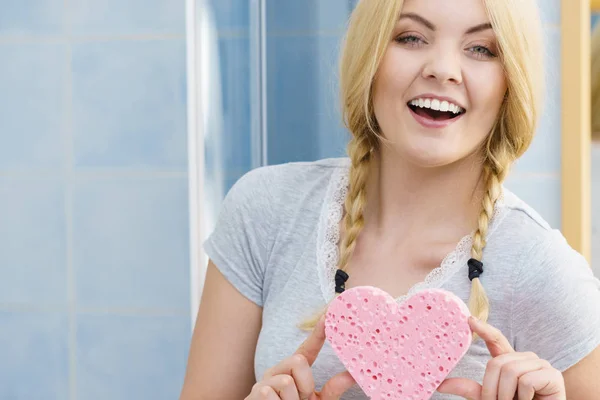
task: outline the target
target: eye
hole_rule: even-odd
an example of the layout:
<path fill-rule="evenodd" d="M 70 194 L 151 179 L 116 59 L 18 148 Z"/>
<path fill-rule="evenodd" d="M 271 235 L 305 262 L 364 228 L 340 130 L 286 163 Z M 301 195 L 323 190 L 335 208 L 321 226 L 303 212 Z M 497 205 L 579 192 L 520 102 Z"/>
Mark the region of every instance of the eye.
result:
<path fill-rule="evenodd" d="M 426 43 L 422 38 L 413 34 L 405 34 L 407 35 L 402 35 L 395 39 L 398 43 L 406 45 L 410 47 L 418 47 Z"/>
<path fill-rule="evenodd" d="M 497 56 L 493 52 L 486 47 L 485 46 L 477 45 L 479 46 L 474 46 L 468 49 L 476 58 L 483 59 L 495 58 Z"/>

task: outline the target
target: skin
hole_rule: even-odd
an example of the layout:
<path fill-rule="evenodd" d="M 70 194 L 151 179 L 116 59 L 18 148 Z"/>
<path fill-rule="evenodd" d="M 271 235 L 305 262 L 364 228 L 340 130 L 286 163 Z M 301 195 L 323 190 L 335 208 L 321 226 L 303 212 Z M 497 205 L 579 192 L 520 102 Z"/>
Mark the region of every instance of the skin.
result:
<path fill-rule="evenodd" d="M 479 152 L 480 145 L 488 135 L 502 105 L 507 86 L 502 64 L 497 56 L 498 52 L 495 36 L 485 12 L 483 5 L 480 0 L 461 0 L 457 2 L 407 0 L 394 30 L 393 37 L 380 66 L 374 86 L 374 108 L 378 123 L 389 143 L 382 158 L 400 160 L 417 167 L 426 168 L 439 167 L 465 161 Z M 467 113 L 456 122 L 443 129 L 433 129 L 422 127 L 411 115 L 407 102 L 428 93 L 451 98 L 459 105 L 467 109 Z M 467 34 L 470 29 L 476 30 Z"/>
<path fill-rule="evenodd" d="M 506 91 L 506 84 L 499 59 L 489 55 L 496 52 L 496 40 L 492 30 L 486 29 L 467 34 L 470 29 L 490 22 L 480 0 L 407 0 L 374 83 L 374 110 L 384 138 L 380 152 L 375 155 L 367 188 L 367 206 L 364 211 L 366 222 L 350 264 L 351 276 L 346 286 L 369 285 L 380 287 L 396 297 L 407 292 L 410 287 L 424 278 L 456 244 L 460 238 L 477 226 L 480 201 L 483 192 L 479 148 L 492 127 Z M 239 293 L 210 261 L 191 347 L 181 400 L 212 399 L 271 399 L 294 400 L 337 399 L 355 383 L 347 372 L 330 378 L 319 394 L 315 390 L 311 367 L 323 345 L 324 335 L 322 321 L 296 352 L 269 370 L 261 380 L 256 382 L 253 366 L 255 349 L 261 327 L 262 309 Z M 506 400 L 519 399 L 570 400 L 600 399 L 600 348 L 562 374 L 534 354 L 515 352 L 504 335 L 493 326 L 470 320 L 471 329 L 485 341 L 492 356 L 486 368 L 483 385 L 468 379 L 448 379 L 440 386 L 439 391 L 477 400 Z M 408 109 L 407 102 L 425 92 L 453 98 L 468 111 L 460 120 L 442 129 L 425 128 L 416 121 Z"/>

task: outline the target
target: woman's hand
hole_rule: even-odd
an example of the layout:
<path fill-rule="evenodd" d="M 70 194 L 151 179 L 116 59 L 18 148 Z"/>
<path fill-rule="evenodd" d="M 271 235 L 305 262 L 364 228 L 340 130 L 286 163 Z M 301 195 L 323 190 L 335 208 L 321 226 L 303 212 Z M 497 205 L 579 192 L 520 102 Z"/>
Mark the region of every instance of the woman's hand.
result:
<path fill-rule="evenodd" d="M 322 317 L 312 333 L 293 355 L 267 371 L 262 380 L 255 384 L 250 395 L 244 400 L 337 400 L 351 387 L 356 383 L 348 372 L 341 373 L 331 378 L 323 387 L 320 393 L 315 392 L 315 385 L 311 368 L 323 346 L 326 338 L 325 333 L 325 321 Z"/>
<path fill-rule="evenodd" d="M 441 393 L 452 394 L 475 400 L 539 400 L 566 400 L 565 385 L 561 372 L 553 368 L 548 361 L 539 359 L 534 353 L 516 353 L 506 338 L 498 329 L 471 317 L 469 321 L 472 331 L 480 336 L 485 342 L 493 358 L 488 362 L 482 385 L 472 380 L 463 378 L 450 378 L 444 381 L 437 390 Z"/>

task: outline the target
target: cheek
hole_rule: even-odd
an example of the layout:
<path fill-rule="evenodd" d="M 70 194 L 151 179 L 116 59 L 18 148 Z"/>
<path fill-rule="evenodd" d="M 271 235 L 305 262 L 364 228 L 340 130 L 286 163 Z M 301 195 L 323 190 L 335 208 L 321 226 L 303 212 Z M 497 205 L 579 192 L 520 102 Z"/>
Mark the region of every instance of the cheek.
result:
<path fill-rule="evenodd" d="M 490 64 L 488 68 L 479 68 L 473 71 L 471 75 L 469 93 L 471 93 L 471 99 L 474 104 L 478 104 L 480 109 L 484 112 L 491 114 L 495 117 L 499 110 L 504 98 L 507 88 L 506 79 L 502 65 L 498 63 Z"/>
<path fill-rule="evenodd" d="M 419 74 L 419 68 L 418 63 L 413 60 L 414 57 L 407 57 L 401 49 L 391 47 L 386 53 L 384 57 L 377 73 L 374 88 L 374 101 L 376 106 L 381 109 L 389 107 L 393 108 L 397 106 L 397 102 L 405 103 L 409 99 L 405 99 L 406 93 L 411 84 Z"/>

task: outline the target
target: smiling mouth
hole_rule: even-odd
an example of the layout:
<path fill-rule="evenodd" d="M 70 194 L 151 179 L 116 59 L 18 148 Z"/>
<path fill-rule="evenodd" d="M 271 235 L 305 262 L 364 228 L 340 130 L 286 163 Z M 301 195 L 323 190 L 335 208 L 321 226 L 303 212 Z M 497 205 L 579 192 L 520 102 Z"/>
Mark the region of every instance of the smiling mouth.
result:
<path fill-rule="evenodd" d="M 428 107 L 421 107 L 410 102 L 407 105 L 414 113 L 422 117 L 435 121 L 445 121 L 454 119 L 459 117 L 467 111 L 461 110 L 457 112 L 436 110 Z"/>

